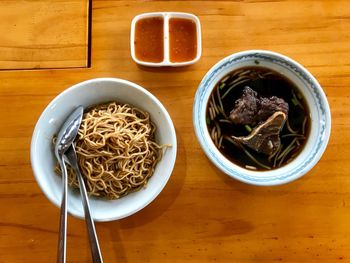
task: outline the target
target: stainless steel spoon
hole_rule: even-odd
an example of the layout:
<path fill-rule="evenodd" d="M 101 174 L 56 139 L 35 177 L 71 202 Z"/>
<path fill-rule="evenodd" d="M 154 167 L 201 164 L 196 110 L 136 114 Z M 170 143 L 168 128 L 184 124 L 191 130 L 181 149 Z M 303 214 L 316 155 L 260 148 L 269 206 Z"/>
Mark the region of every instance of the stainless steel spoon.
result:
<path fill-rule="evenodd" d="M 60 217 L 59 230 L 59 239 L 58 246 L 57 263 L 66 263 L 66 246 L 67 224 L 67 187 L 68 183 L 67 172 L 65 164 L 63 160 L 63 155 L 72 144 L 78 132 L 79 127 L 82 119 L 84 109 L 82 106 L 78 106 L 68 117 L 64 123 L 61 127 L 59 132 L 57 136 L 55 147 L 55 154 L 61 168 L 62 173 L 63 187 L 63 192 L 62 196 Z"/>
<path fill-rule="evenodd" d="M 92 258 L 94 263 L 101 263 L 103 262 L 96 232 L 93 220 L 91 214 L 90 209 L 87 192 L 86 190 L 84 181 L 79 168 L 78 163 L 76 152 L 73 144 L 72 144 L 65 153 L 64 157 L 73 169 L 77 177 L 79 182 L 80 190 L 84 211 L 86 224 L 91 248 Z"/>

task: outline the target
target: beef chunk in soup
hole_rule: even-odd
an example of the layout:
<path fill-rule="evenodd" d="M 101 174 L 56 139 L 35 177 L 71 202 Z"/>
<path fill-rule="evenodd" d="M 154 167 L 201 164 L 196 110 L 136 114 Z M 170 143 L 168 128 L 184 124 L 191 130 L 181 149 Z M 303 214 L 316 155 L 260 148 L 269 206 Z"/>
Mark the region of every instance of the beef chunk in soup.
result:
<path fill-rule="evenodd" d="M 277 111 L 271 116 L 263 123 L 254 128 L 252 132 L 248 136 L 242 137 L 238 137 L 232 136 L 232 139 L 237 142 L 247 146 L 252 149 L 263 154 L 270 155 L 276 152 L 280 146 L 281 142 L 280 139 L 279 134 L 285 122 L 287 117 L 285 113 L 281 111 Z"/>
<path fill-rule="evenodd" d="M 259 104 L 260 104 L 257 92 L 256 92 L 249 87 L 245 87 L 242 95 L 235 103 L 235 107 L 231 112 L 229 117 L 232 121 L 233 123 L 238 124 L 249 125 L 256 124 L 256 115 L 259 110 Z"/>
<path fill-rule="evenodd" d="M 273 97 L 267 98 L 262 97 L 260 100 L 260 108 L 257 114 L 259 119 L 261 120 L 265 120 L 271 116 L 274 112 L 280 111 L 288 115 L 288 108 L 289 110 L 288 104 L 282 99 L 275 96 L 271 96 Z"/>
<path fill-rule="evenodd" d="M 282 112 L 286 115 L 288 115 L 288 103 L 282 99 L 275 96 L 268 98 L 264 97 L 260 97 L 257 92 L 256 92 L 249 87 L 245 87 L 243 90 L 243 94 L 240 98 L 236 100 L 235 105 L 233 109 L 230 113 L 229 117 L 233 123 L 238 124 L 255 126 L 259 123 L 263 122 L 268 118 L 274 113 L 278 111 Z"/>

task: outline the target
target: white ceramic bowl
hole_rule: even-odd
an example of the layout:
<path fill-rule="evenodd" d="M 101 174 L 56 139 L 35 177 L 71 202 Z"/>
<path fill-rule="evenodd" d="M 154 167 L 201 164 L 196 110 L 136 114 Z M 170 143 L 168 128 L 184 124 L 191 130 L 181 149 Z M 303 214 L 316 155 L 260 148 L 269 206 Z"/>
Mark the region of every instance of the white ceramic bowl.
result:
<path fill-rule="evenodd" d="M 134 61 L 138 64 L 145 66 L 156 67 L 168 66 L 172 67 L 187 66 L 196 63 L 200 59 L 202 51 L 201 28 L 200 21 L 198 17 L 194 15 L 189 13 L 179 12 L 152 12 L 140 14 L 134 17 L 131 24 L 130 46 L 131 52 L 131 56 Z M 163 35 L 164 51 L 164 58 L 162 62 L 150 62 L 141 60 L 136 57 L 135 46 L 135 35 L 136 23 L 141 19 L 148 18 L 152 18 L 154 17 L 163 18 L 164 24 L 163 22 L 164 37 Z M 169 28 L 169 20 L 172 18 L 179 18 L 186 19 L 190 20 L 194 22 L 196 26 L 197 44 L 197 50 L 196 55 L 194 59 L 188 61 L 178 62 L 172 62 L 170 59 L 170 46 L 169 41 L 170 37 Z"/>
<path fill-rule="evenodd" d="M 57 206 L 60 206 L 62 191 L 62 183 L 61 178 L 55 174 L 54 169 L 56 162 L 53 150 L 52 141 L 53 135 L 57 133 L 64 120 L 67 116 L 76 106 L 81 105 L 85 107 L 100 103 L 114 100 L 123 103 L 127 103 L 149 112 L 152 120 L 157 127 L 156 136 L 157 142 L 161 144 L 171 144 L 172 146 L 166 150 L 164 156 L 157 165 L 154 173 L 145 188 L 130 194 L 118 200 L 108 200 L 96 198 L 90 198 L 90 204 L 93 218 L 97 221 L 111 221 L 129 216 L 140 210 L 150 203 L 162 190 L 166 184 L 172 172 L 176 157 L 177 147 L 177 143 L 175 131 L 172 121 L 167 111 L 158 99 L 145 89 L 131 82 L 119 79 L 109 78 L 100 78 L 86 81 L 75 85 L 64 91 L 55 98 L 46 108 L 41 115 L 35 127 L 32 138 L 31 149 L 31 162 L 35 177 L 40 187 L 49 200 Z M 80 218 L 84 217 L 80 196 L 77 192 L 69 189 L 68 198 L 68 212 L 74 216 Z"/>
<path fill-rule="evenodd" d="M 275 52 L 259 50 L 251 50 L 233 54 L 223 59 L 211 68 L 201 82 L 197 91 L 194 102 L 193 111 L 193 119 L 195 132 L 201 146 L 208 157 L 218 168 L 228 175 L 240 181 L 251 184 L 266 186 L 283 184 L 294 180 L 302 176 L 306 173 L 318 162 L 326 148 L 329 139 L 331 126 L 331 119 L 329 106 L 325 95 L 321 87 L 315 78 L 303 66 L 291 59 Z M 216 83 L 228 73 L 239 68 L 249 66 L 258 66 L 272 69 L 282 74 L 292 81 L 297 86 L 304 96 L 309 107 L 311 120 L 311 127 L 309 137 L 301 153 L 292 161 L 288 164 L 280 168 L 269 171 L 254 171 L 243 168 L 231 162 L 221 154 L 212 141 L 209 134 L 206 123 L 206 110 L 208 99 Z"/>

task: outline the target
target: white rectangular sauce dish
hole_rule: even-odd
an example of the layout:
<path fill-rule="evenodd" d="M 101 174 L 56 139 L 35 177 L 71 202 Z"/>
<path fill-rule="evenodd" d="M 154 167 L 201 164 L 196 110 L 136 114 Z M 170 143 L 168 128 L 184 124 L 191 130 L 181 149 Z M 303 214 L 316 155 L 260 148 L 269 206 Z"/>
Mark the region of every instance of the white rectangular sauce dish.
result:
<path fill-rule="evenodd" d="M 173 67 L 190 65 L 195 63 L 200 59 L 202 51 L 201 34 L 201 29 L 200 22 L 197 16 L 188 13 L 174 12 L 154 12 L 150 13 L 145 13 L 138 15 L 132 20 L 131 29 L 131 34 L 130 43 L 132 59 L 138 64 L 145 66 L 157 67 L 166 66 L 173 66 Z"/>

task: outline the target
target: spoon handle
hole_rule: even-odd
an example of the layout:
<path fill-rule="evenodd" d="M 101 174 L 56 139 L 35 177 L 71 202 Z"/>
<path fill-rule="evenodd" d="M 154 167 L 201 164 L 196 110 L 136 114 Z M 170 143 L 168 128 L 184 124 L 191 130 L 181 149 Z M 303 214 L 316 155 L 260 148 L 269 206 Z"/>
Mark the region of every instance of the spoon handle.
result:
<path fill-rule="evenodd" d="M 79 169 L 75 169 L 78 178 L 80 188 L 80 192 L 82 197 L 82 201 L 84 209 L 85 215 L 86 224 L 91 248 L 92 258 L 94 263 L 102 263 L 103 261 L 101 253 L 97 236 L 95 228 L 94 222 L 91 216 L 87 192 L 86 190 L 84 181 L 80 172 Z"/>
<path fill-rule="evenodd" d="M 62 159 L 62 156 L 59 161 L 60 167 L 61 167 L 63 184 L 63 192 L 62 197 L 60 214 L 59 229 L 59 236 L 57 260 L 57 263 L 65 263 L 66 261 L 66 247 L 67 225 L 67 183 L 68 185 L 67 171 L 65 163 Z"/>
<path fill-rule="evenodd" d="M 103 261 L 96 232 L 94 222 L 91 215 L 88 197 L 84 181 L 77 163 L 77 159 L 74 147 L 73 145 L 69 147 L 65 154 L 78 179 L 80 188 L 81 197 L 85 215 L 85 219 L 86 223 L 91 250 L 92 255 L 93 263 L 102 263 Z"/>

